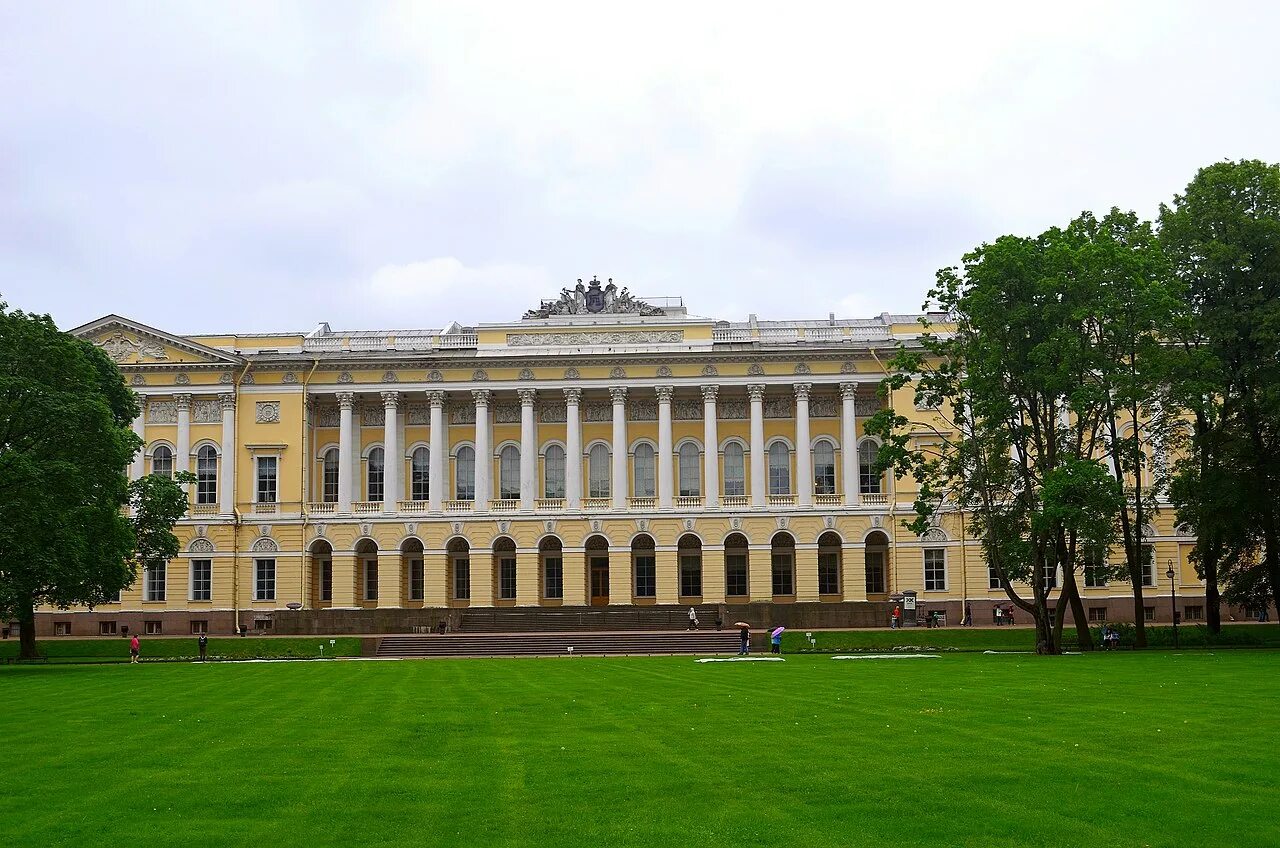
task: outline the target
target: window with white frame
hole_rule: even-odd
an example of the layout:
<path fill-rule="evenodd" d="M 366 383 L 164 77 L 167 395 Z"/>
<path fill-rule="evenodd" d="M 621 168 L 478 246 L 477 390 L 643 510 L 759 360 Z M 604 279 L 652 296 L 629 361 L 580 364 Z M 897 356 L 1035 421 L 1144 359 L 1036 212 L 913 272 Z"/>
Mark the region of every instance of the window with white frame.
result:
<path fill-rule="evenodd" d="M 462 446 L 457 450 L 455 474 L 456 482 L 455 491 L 456 499 L 460 501 L 473 501 L 475 497 L 475 450 L 469 446 Z"/>
<path fill-rule="evenodd" d="M 655 464 L 655 452 L 652 446 L 647 443 L 640 443 L 635 447 L 633 476 L 635 498 L 651 498 L 655 496 L 655 483 L 656 479 Z"/>
<path fill-rule="evenodd" d="M 520 495 L 520 449 L 513 445 L 506 445 L 499 453 L 499 498 L 505 500 L 518 499 Z"/>
<path fill-rule="evenodd" d="M 864 555 L 865 571 L 865 589 L 867 594 L 882 594 L 886 592 L 885 552 L 880 550 L 867 550 Z"/>
<path fill-rule="evenodd" d="M 378 572 L 378 563 L 376 559 L 365 560 L 363 565 L 364 577 L 363 583 L 364 587 L 364 600 L 369 601 L 374 601 L 378 600 L 379 589 Z"/>
<path fill-rule="evenodd" d="M 820 551 L 818 555 L 818 572 L 819 594 L 824 595 L 835 595 L 840 593 L 840 553 L 835 551 Z"/>
<path fill-rule="evenodd" d="M 945 550 L 938 548 L 924 549 L 924 587 L 926 591 L 942 591 L 946 589 L 946 573 Z"/>
<path fill-rule="evenodd" d="M 1046 564 L 1042 566 L 1042 585 L 1045 590 L 1055 589 L 1058 583 L 1057 574 L 1058 570 L 1056 564 Z"/>
<path fill-rule="evenodd" d="M 166 563 L 161 562 L 146 564 L 144 578 L 144 597 L 146 601 L 166 601 Z"/>
<path fill-rule="evenodd" d="M 702 558 L 699 552 L 680 554 L 680 595 L 686 597 L 696 597 L 702 595 Z"/>
<path fill-rule="evenodd" d="M 588 497 L 595 498 L 604 498 L 610 496 L 610 462 L 609 449 L 603 444 L 599 443 L 591 447 L 588 456 L 588 474 L 589 480 Z"/>
<path fill-rule="evenodd" d="M 212 567 L 210 559 L 191 559 L 190 564 L 190 600 L 195 601 L 211 601 L 211 589 Z"/>
<path fill-rule="evenodd" d="M 561 599 L 563 595 L 563 567 L 562 558 L 559 554 L 545 556 L 543 562 L 543 570 L 544 574 L 543 589 L 544 597 L 548 599 Z"/>
<path fill-rule="evenodd" d="M 453 576 L 454 598 L 458 600 L 470 600 L 470 561 L 468 556 L 456 556 L 453 561 Z"/>
<path fill-rule="evenodd" d="M 678 454 L 678 495 L 684 497 L 696 497 L 701 495 L 700 478 L 700 453 L 698 447 L 695 443 L 686 441 L 680 447 Z"/>
<path fill-rule="evenodd" d="M 1155 585 L 1154 564 L 1154 547 L 1147 545 L 1142 545 L 1142 559 L 1141 568 L 1142 586 L 1147 587 L 1152 587 Z"/>
<path fill-rule="evenodd" d="M 512 556 L 505 556 L 499 559 L 499 598 L 503 600 L 515 600 L 517 591 L 517 575 L 516 558 Z"/>
<path fill-rule="evenodd" d="M 566 455 L 563 447 L 554 444 L 548 446 L 545 452 L 544 463 L 544 497 L 548 499 L 561 499 L 565 497 L 566 485 Z"/>
<path fill-rule="evenodd" d="M 425 580 L 424 577 L 424 561 L 421 559 L 412 559 L 409 564 L 409 599 L 413 601 L 420 601 L 424 599 Z"/>
<path fill-rule="evenodd" d="M 270 504 L 277 502 L 277 482 L 278 458 L 274 456 L 256 456 L 257 472 L 256 503 Z"/>
<path fill-rule="evenodd" d="M 745 473 L 744 450 L 742 444 L 735 442 L 729 442 L 724 449 L 723 487 L 725 496 L 745 496 Z"/>
<path fill-rule="evenodd" d="M 882 479 L 881 474 L 877 472 L 875 465 L 879 446 L 873 441 L 867 440 L 861 443 L 858 448 L 859 470 L 859 481 L 860 491 L 865 494 L 881 494 Z"/>
<path fill-rule="evenodd" d="M 654 553 L 650 551 L 634 553 L 634 567 L 635 595 L 639 598 L 651 598 L 656 597 L 656 562 Z"/>
<path fill-rule="evenodd" d="M 381 448 L 374 448 L 368 453 L 367 468 L 367 481 L 366 500 L 370 502 L 383 502 L 385 495 L 385 451 Z"/>
<path fill-rule="evenodd" d="M 172 479 L 174 466 L 172 449 L 165 445 L 158 445 L 153 449 L 152 456 L 152 474 L 158 476 Z"/>
<path fill-rule="evenodd" d="M 772 593 L 776 596 L 789 596 L 794 594 L 794 559 L 791 551 L 782 551 L 774 550 L 771 555 L 772 585 Z"/>
<path fill-rule="evenodd" d="M 411 456 L 411 463 L 410 496 L 412 501 L 424 501 L 429 499 L 429 449 L 423 445 L 414 450 Z"/>
<path fill-rule="evenodd" d="M 1002 584 L 998 569 L 994 566 L 988 564 L 988 576 L 989 590 L 998 590 L 1002 589 Z"/>
<path fill-rule="evenodd" d="M 339 498 L 339 451 L 337 447 L 328 449 L 323 455 L 322 484 L 322 501 L 326 503 L 336 503 Z"/>
<path fill-rule="evenodd" d="M 1087 588 L 1102 588 L 1107 586 L 1108 582 L 1108 573 L 1109 567 L 1101 564 L 1089 565 L 1084 567 L 1084 583 Z"/>
<path fill-rule="evenodd" d="M 770 495 L 787 495 L 791 493 L 790 474 L 790 452 L 786 444 L 780 441 L 774 441 L 768 449 L 768 490 Z"/>
<path fill-rule="evenodd" d="M 734 554 L 726 553 L 724 557 L 726 574 L 726 597 L 744 597 L 748 595 L 748 566 L 746 554 Z"/>
<path fill-rule="evenodd" d="M 216 504 L 218 500 L 217 483 L 218 458 L 216 449 L 211 445 L 202 445 L 197 454 L 196 504 Z"/>
<path fill-rule="evenodd" d="M 817 442 L 813 449 L 814 493 L 820 495 L 834 495 L 836 491 L 835 451 L 832 443 L 825 439 Z"/>
<path fill-rule="evenodd" d="M 276 561 L 272 558 L 260 558 L 255 560 L 254 601 L 274 601 L 276 597 Z"/>

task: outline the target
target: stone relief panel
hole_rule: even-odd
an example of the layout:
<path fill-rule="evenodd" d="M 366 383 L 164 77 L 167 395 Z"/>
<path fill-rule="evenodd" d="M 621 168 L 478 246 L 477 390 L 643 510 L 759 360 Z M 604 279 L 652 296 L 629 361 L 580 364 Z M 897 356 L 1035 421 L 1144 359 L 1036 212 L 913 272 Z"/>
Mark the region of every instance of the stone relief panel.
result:
<path fill-rule="evenodd" d="M 763 418 L 789 418 L 793 416 L 794 412 L 794 406 L 791 398 L 777 397 L 765 397 L 763 404 Z"/>
<path fill-rule="evenodd" d="M 189 385 L 191 381 L 189 375 L 185 372 L 179 372 L 175 377 L 175 383 L 178 385 Z"/>
<path fill-rule="evenodd" d="M 340 427 L 340 410 L 338 406 L 328 405 L 316 407 L 315 414 L 315 426 L 320 427 Z"/>
<path fill-rule="evenodd" d="M 354 382 L 353 375 L 348 371 L 342 371 L 338 377 L 338 383 L 343 384 L 349 384 Z"/>
<path fill-rule="evenodd" d="M 241 385 L 251 385 L 255 384 L 255 380 L 254 375 L 250 372 L 246 372 L 241 378 Z"/>
<path fill-rule="evenodd" d="M 583 409 L 583 416 L 585 421 L 592 422 L 607 422 L 612 421 L 612 408 L 611 404 L 597 402 L 585 403 Z"/>
<path fill-rule="evenodd" d="M 518 379 L 523 380 L 534 380 L 535 378 L 534 372 L 530 368 L 525 368 L 520 371 Z"/>
<path fill-rule="evenodd" d="M 748 369 L 748 374 L 752 376 L 763 376 L 765 372 L 763 366 L 758 363 L 752 363 Z"/>
<path fill-rule="evenodd" d="M 255 403 L 255 419 L 257 423 L 279 423 L 280 419 L 280 401 L 260 401 Z"/>
<path fill-rule="evenodd" d="M 439 382 L 443 380 L 443 375 L 441 371 L 433 369 L 427 373 L 427 380 L 430 382 Z"/>
<path fill-rule="evenodd" d="M 519 404 L 501 403 L 495 406 L 493 410 L 493 422 L 499 424 L 520 423 L 521 417 L 521 410 Z"/>
<path fill-rule="evenodd" d="M 717 405 L 717 418 L 727 420 L 746 420 L 749 416 L 749 404 L 744 400 L 728 400 L 726 401 L 719 401 Z"/>
<path fill-rule="evenodd" d="M 145 377 L 141 374 L 136 374 L 132 376 L 131 384 L 135 386 L 141 386 L 146 385 L 146 381 Z"/>
<path fill-rule="evenodd" d="M 628 407 L 628 421 L 656 421 L 658 417 L 657 410 L 657 405 L 655 401 L 643 400 L 631 401 Z"/>
<path fill-rule="evenodd" d="M 567 415 L 566 405 L 562 404 L 547 403 L 539 406 L 539 420 L 543 423 L 562 423 L 566 421 Z"/>
<path fill-rule="evenodd" d="M 673 374 L 672 369 L 668 366 L 664 365 L 657 368 L 656 375 L 659 377 L 671 377 Z"/>
<path fill-rule="evenodd" d="M 230 384 L 234 382 L 234 377 L 232 373 L 228 371 L 229 372 L 223 372 L 220 376 L 218 381 L 222 384 Z"/>
<path fill-rule="evenodd" d="M 361 426 L 384 426 L 385 422 L 385 407 L 380 404 L 368 403 L 361 406 L 360 413 L 360 418 Z"/>
<path fill-rule="evenodd" d="M 699 400 L 681 398 L 673 401 L 672 406 L 673 419 L 678 420 L 701 420 L 703 417 L 703 403 Z"/>
<path fill-rule="evenodd" d="M 449 421 L 453 424 L 474 424 L 476 420 L 474 406 L 466 404 L 452 406 L 449 411 Z"/>
<path fill-rule="evenodd" d="M 168 359 L 167 353 L 162 345 L 144 340 L 135 341 L 118 332 L 108 338 L 96 344 L 114 361 L 118 363 L 123 362 L 136 353 L 139 359 L 144 357 L 160 360 Z"/>
<path fill-rule="evenodd" d="M 286 371 L 282 378 L 282 382 L 286 384 L 294 384 L 298 383 L 298 377 L 294 371 Z"/>
<path fill-rule="evenodd" d="M 177 424 L 177 406 L 175 401 L 150 400 L 147 405 L 147 423 L 154 424 Z"/>
<path fill-rule="evenodd" d="M 507 345 L 512 346 L 556 346 L 565 347 L 599 345 L 637 345 L 661 343 L 681 343 L 684 339 L 684 330 L 665 330 L 661 331 L 600 332 L 519 333 L 511 333 L 507 335 Z"/>
<path fill-rule="evenodd" d="M 859 417 L 869 417 L 876 414 L 881 408 L 881 403 L 879 398 L 871 398 L 857 397 L 855 400 L 855 414 Z"/>
<path fill-rule="evenodd" d="M 430 406 L 426 403 L 418 403 L 414 402 L 408 404 L 406 408 L 406 424 L 411 426 L 416 425 L 429 425 L 430 421 Z"/>
<path fill-rule="evenodd" d="M 221 404 L 216 398 L 200 398 L 193 400 L 191 407 L 191 423 L 204 424 L 221 423 Z"/>
<path fill-rule="evenodd" d="M 573 367 L 565 369 L 564 378 L 572 380 L 580 379 L 580 373 L 578 369 Z"/>
<path fill-rule="evenodd" d="M 811 418 L 832 418 L 839 417 L 840 413 L 840 409 L 839 404 L 834 396 L 824 395 L 819 395 L 810 399 L 810 414 Z"/>

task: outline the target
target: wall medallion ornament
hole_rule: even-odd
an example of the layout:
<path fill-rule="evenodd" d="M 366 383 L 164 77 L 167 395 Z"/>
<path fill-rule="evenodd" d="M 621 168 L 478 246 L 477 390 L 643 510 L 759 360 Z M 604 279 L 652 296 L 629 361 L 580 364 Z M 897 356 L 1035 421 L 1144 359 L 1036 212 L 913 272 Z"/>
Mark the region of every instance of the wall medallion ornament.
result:
<path fill-rule="evenodd" d="M 430 382 L 439 382 L 443 380 L 443 376 L 441 371 L 433 369 L 428 372 L 427 379 Z"/>
<path fill-rule="evenodd" d="M 579 369 L 571 367 L 566 369 L 564 373 L 564 379 L 575 380 L 580 379 L 580 373 Z"/>
<path fill-rule="evenodd" d="M 855 363 L 852 361 L 846 361 L 842 363 L 840 374 L 851 374 L 857 371 Z"/>
<path fill-rule="evenodd" d="M 343 370 L 338 377 L 338 383 L 343 384 L 350 384 L 354 382 L 354 378 L 350 372 Z"/>
<path fill-rule="evenodd" d="M 739 517 L 730 517 L 730 528 L 733 530 L 742 530 L 742 519 Z"/>
<path fill-rule="evenodd" d="M 283 375 L 282 382 L 286 384 L 296 384 L 298 381 L 298 377 L 294 371 L 286 371 Z"/>
<path fill-rule="evenodd" d="M 545 532 L 549 533 L 554 532 L 555 526 L 554 520 L 548 520 L 544 522 Z"/>
<path fill-rule="evenodd" d="M 695 519 L 688 518 L 683 520 L 684 531 L 693 531 L 695 526 Z"/>
<path fill-rule="evenodd" d="M 586 285 L 580 277 L 575 288 L 563 288 L 557 299 L 542 301 L 540 307 L 525 312 L 524 319 L 547 318 L 560 315 L 595 314 L 634 314 L 644 316 L 658 316 L 666 314 L 661 308 L 652 306 L 634 297 L 625 286 L 621 288 L 615 285 L 611 277 L 603 286 L 595 276 Z"/>
<path fill-rule="evenodd" d="M 602 527 L 602 522 L 599 520 L 595 520 L 593 519 L 590 523 L 592 531 L 599 532 Z"/>
<path fill-rule="evenodd" d="M 398 383 L 398 376 L 395 371 L 389 370 L 383 373 L 381 379 L 381 383 Z"/>
<path fill-rule="evenodd" d="M 230 384 L 234 382 L 234 376 L 229 370 L 220 374 L 219 379 L 220 384 Z"/>
<path fill-rule="evenodd" d="M 241 379 L 241 385 L 251 385 L 255 384 L 255 380 L 254 375 L 250 372 L 246 372 Z"/>
<path fill-rule="evenodd" d="M 879 528 L 883 527 L 883 517 L 880 515 L 873 515 L 871 518 L 871 525 L 874 527 Z"/>
<path fill-rule="evenodd" d="M 255 403 L 255 417 L 256 423 L 280 423 L 280 401 L 265 401 Z"/>
<path fill-rule="evenodd" d="M 207 534 L 207 525 L 202 524 L 196 526 L 196 535 L 199 537 L 205 537 Z"/>
<path fill-rule="evenodd" d="M 455 534 L 461 534 L 463 526 L 462 522 L 452 522 L 452 532 Z"/>
<path fill-rule="evenodd" d="M 180 385 L 189 385 L 191 381 L 189 375 L 185 372 L 178 372 L 175 378 L 175 384 Z"/>
<path fill-rule="evenodd" d="M 534 380 L 535 378 L 534 372 L 530 368 L 525 368 L 520 371 L 518 379 L 523 380 Z"/>
<path fill-rule="evenodd" d="M 648 519 L 637 519 L 636 522 L 637 530 L 643 532 L 648 531 L 650 522 Z"/>
<path fill-rule="evenodd" d="M 487 381 L 490 377 L 484 369 L 477 369 L 472 372 L 471 379 L 474 381 Z"/>
<path fill-rule="evenodd" d="M 506 520 L 498 521 L 498 529 L 499 533 L 505 534 L 510 532 L 511 522 Z"/>
<path fill-rule="evenodd" d="M 277 552 L 279 549 L 275 541 L 268 537 L 261 537 L 252 544 L 252 551 L 265 553 L 268 552 Z"/>
<path fill-rule="evenodd" d="M 789 518 L 784 516 L 779 516 L 777 519 L 777 528 L 781 530 L 787 529 Z"/>
<path fill-rule="evenodd" d="M 314 524 L 315 530 L 315 536 L 318 538 L 324 538 L 326 533 L 327 528 L 325 524 Z"/>
<path fill-rule="evenodd" d="M 405 531 L 407 535 L 415 535 L 417 531 L 417 524 L 411 522 L 405 524 Z"/>
<path fill-rule="evenodd" d="M 141 374 L 134 374 L 131 381 L 132 385 L 139 386 L 146 385 L 146 381 L 145 377 Z"/>
<path fill-rule="evenodd" d="M 190 544 L 188 550 L 192 553 L 213 553 L 215 549 L 213 544 L 206 538 L 196 538 Z"/>
<path fill-rule="evenodd" d="M 626 371 L 621 367 L 614 367 L 610 373 L 610 377 L 614 379 L 622 379 L 626 378 Z"/>
<path fill-rule="evenodd" d="M 827 529 L 833 529 L 834 527 L 835 520 L 833 516 L 824 516 L 824 527 Z"/>
<path fill-rule="evenodd" d="M 763 366 L 758 363 L 753 363 L 748 368 L 748 375 L 753 376 L 763 376 L 765 372 Z"/>
<path fill-rule="evenodd" d="M 371 524 L 366 522 L 367 523 L 361 523 L 360 527 L 360 531 L 362 536 L 369 536 L 371 533 Z"/>
<path fill-rule="evenodd" d="M 704 366 L 701 372 L 702 376 L 708 377 L 713 376 L 718 376 L 719 372 L 716 366 L 708 364 L 709 365 Z"/>
<path fill-rule="evenodd" d="M 659 377 L 671 377 L 673 374 L 672 369 L 668 366 L 664 365 L 657 368 L 656 375 Z"/>
<path fill-rule="evenodd" d="M 810 366 L 803 362 L 795 365 L 794 374 L 807 375 L 812 373 Z"/>
<path fill-rule="evenodd" d="M 266 524 L 260 524 L 259 527 L 259 534 L 263 537 L 270 536 L 272 531 L 270 525 Z"/>

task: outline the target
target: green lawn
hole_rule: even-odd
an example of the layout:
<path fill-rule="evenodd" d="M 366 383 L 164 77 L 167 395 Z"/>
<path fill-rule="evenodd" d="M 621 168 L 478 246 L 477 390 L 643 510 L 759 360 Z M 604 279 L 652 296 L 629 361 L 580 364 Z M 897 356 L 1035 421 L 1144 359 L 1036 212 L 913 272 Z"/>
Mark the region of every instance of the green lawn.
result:
<path fill-rule="evenodd" d="M 950 654 L 937 659 L 835 661 L 821 656 L 791 656 L 785 663 L 697 664 L 690 658 L 545 659 L 33 666 L 0 668 L 4 787 L 0 795 L 0 845 L 268 845 L 805 846 L 1151 846 L 1280 844 L 1276 750 L 1280 749 L 1280 652 L 1199 650 L 1057 657 Z"/>
<path fill-rule="evenodd" d="M 355 637 L 336 637 L 332 641 L 327 637 L 223 637 L 209 639 L 208 656 L 214 659 L 303 658 L 326 656 L 360 656 L 361 639 Z M 128 662 L 129 639 L 122 638 L 74 639 L 53 637 L 37 640 L 37 652 L 50 662 Z M 183 658 L 198 657 L 197 637 L 172 638 L 140 636 L 140 652 L 143 660 Z M 0 642 L 0 660 L 17 657 L 19 646 L 17 639 Z"/>

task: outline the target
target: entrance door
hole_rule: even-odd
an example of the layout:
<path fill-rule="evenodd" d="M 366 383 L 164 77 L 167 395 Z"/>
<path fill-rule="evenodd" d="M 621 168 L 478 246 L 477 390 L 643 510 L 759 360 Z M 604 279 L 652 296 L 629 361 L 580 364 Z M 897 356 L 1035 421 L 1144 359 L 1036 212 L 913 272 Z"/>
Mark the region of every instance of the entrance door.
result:
<path fill-rule="evenodd" d="M 590 602 L 592 606 L 602 606 L 608 604 L 609 596 L 609 566 L 607 557 L 590 557 L 590 577 L 591 595 Z"/>

